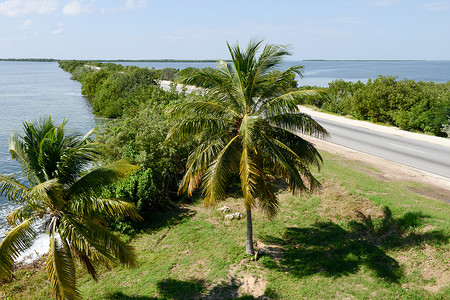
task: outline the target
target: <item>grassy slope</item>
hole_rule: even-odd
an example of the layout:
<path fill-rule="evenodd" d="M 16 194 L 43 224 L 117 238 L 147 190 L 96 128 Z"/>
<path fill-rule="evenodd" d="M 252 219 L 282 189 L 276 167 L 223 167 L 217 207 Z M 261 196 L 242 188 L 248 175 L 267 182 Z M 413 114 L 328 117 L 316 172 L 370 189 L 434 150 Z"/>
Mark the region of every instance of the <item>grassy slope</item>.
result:
<path fill-rule="evenodd" d="M 271 298 L 294 299 L 304 298 L 313 299 L 373 298 L 382 299 L 402 298 L 407 299 L 450 298 L 449 246 L 450 224 L 450 209 L 447 203 L 424 197 L 411 191 L 401 182 L 383 182 L 375 179 L 376 170 L 325 153 L 325 165 L 318 175 L 323 181 L 325 189 L 314 195 L 293 196 L 282 189 L 279 194 L 281 201 L 280 214 L 270 222 L 259 212 L 254 214 L 254 234 L 260 256 L 256 262 L 245 255 L 245 220 L 229 221 L 214 209 L 205 209 L 201 203 L 189 205 L 172 214 L 155 218 L 153 227 L 146 233 L 138 235 L 132 241 L 138 252 L 139 267 L 132 269 L 117 268 L 102 271 L 99 282 L 95 283 L 81 269 L 78 285 L 85 299 L 141 299 L 232 298 L 239 297 L 253 299 L 248 294 L 260 295 L 264 292 Z M 49 295 L 43 267 L 16 271 L 16 280 L 1 287 L 5 298 L 16 299 L 28 298 L 47 299 Z M 222 203 L 237 211 L 244 212 L 241 200 L 231 197 Z M 388 206 L 393 215 L 386 217 L 383 213 L 383 206 Z M 244 282 L 248 289 L 237 289 Z M 421 190 L 416 183 L 414 190 Z"/>

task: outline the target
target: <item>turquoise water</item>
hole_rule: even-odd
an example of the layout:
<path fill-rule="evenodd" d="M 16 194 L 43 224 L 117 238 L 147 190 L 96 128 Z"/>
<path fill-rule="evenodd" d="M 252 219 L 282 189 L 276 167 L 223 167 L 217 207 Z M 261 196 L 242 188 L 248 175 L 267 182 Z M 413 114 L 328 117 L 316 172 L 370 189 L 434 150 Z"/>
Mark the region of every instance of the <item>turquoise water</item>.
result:
<path fill-rule="evenodd" d="M 36 120 L 40 117 L 51 115 L 59 124 L 65 117 L 69 121 L 67 127 L 79 133 L 85 133 L 96 124 L 89 101 L 81 95 L 81 88 L 79 83 L 70 79 L 70 74 L 59 69 L 57 62 L 8 62 L 0 61 L 0 103 L 2 110 L 0 122 L 0 173 L 6 174 L 20 172 L 20 166 L 10 159 L 8 152 L 8 139 L 11 133 L 15 130 L 20 132 L 24 120 Z M 304 65 L 304 78 L 299 81 L 299 85 L 311 85 L 326 86 L 328 82 L 339 78 L 355 81 L 360 80 L 365 81 L 369 78 L 375 78 L 378 74 L 397 76 L 401 79 L 406 78 L 416 80 L 440 82 L 446 82 L 450 80 L 450 61 L 303 61 L 301 62 L 286 62 L 283 67 L 287 67 L 297 64 Z M 136 65 L 141 67 L 158 68 L 172 67 L 180 69 L 188 67 L 214 67 L 216 63 L 173 62 L 157 63 L 141 62 L 143 63 L 129 62 L 122 65 Z M 0 198 L 0 240 L 4 235 L 6 228 L 6 215 L 15 207 L 4 198 Z"/>

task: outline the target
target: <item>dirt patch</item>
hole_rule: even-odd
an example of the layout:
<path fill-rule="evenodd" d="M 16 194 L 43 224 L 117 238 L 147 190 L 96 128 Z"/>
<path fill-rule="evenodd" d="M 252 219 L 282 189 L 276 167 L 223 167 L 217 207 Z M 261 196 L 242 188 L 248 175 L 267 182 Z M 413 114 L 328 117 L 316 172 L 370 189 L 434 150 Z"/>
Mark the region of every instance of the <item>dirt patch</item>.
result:
<path fill-rule="evenodd" d="M 243 259 L 238 264 L 230 266 L 228 274 L 228 282 L 220 282 L 208 288 L 209 292 L 207 299 L 232 299 L 250 295 L 258 299 L 269 299 L 264 294 L 267 284 L 267 280 L 263 278 L 254 276 L 254 275 L 248 272 L 244 271 L 245 264 L 248 264 L 248 259 Z"/>
<path fill-rule="evenodd" d="M 256 298 L 262 297 L 264 294 L 267 282 L 266 280 L 259 278 L 256 277 L 252 274 L 242 272 L 238 274 L 243 277 L 237 280 L 241 282 L 241 286 L 239 287 L 238 292 L 241 295 L 251 295 Z"/>
<path fill-rule="evenodd" d="M 283 255 L 283 248 L 282 246 L 273 244 L 273 245 L 264 244 L 262 241 L 257 241 L 257 246 L 258 256 L 261 256 L 266 255 L 270 257 L 276 261 L 278 264 Z"/>
<path fill-rule="evenodd" d="M 305 138 L 311 141 L 318 149 L 326 151 L 333 154 L 336 154 L 343 158 L 360 163 L 363 167 L 359 167 L 361 170 L 374 177 L 381 180 L 386 181 L 413 182 L 424 185 L 410 190 L 430 198 L 446 201 L 450 203 L 450 180 L 444 177 L 416 169 L 397 163 L 390 161 L 341 146 L 327 142 L 323 140 L 305 136 Z"/>
<path fill-rule="evenodd" d="M 321 190 L 316 193 L 321 199 L 321 206 L 319 210 L 319 215 L 334 222 L 344 219 L 353 219 L 357 217 L 357 210 L 365 215 L 369 215 L 376 218 L 383 216 L 383 211 L 369 200 L 351 195 L 347 192 L 335 182 L 329 181 L 324 181 Z"/>
<path fill-rule="evenodd" d="M 428 283 L 421 286 L 431 293 L 436 293 L 443 288 L 450 286 L 450 265 L 442 262 L 450 261 L 450 253 L 441 251 L 429 245 L 425 245 L 422 250 L 414 252 L 412 250 L 400 252 L 395 258 L 404 266 L 406 275 L 419 271 L 421 275 Z"/>

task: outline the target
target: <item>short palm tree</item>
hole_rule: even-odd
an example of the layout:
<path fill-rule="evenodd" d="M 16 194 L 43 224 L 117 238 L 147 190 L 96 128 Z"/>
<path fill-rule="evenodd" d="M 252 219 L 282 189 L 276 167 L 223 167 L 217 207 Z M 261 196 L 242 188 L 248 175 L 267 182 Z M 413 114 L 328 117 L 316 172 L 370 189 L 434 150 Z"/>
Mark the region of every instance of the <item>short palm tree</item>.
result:
<path fill-rule="evenodd" d="M 89 169 L 99 156 L 98 145 L 90 141 L 89 137 L 94 131 L 89 132 L 85 137 L 65 134 L 65 121 L 59 126 L 55 126 L 50 116 L 35 123 L 23 122 L 24 135 L 12 134 L 9 141 L 9 150 L 12 158 L 21 164 L 22 174 L 27 180 L 27 184 L 22 183 L 15 175 L 0 175 L 0 193 L 22 206 L 8 215 L 7 219 L 12 228 L 0 244 L 0 277 L 9 277 L 14 263 L 22 251 L 30 247 L 36 235 L 32 225 L 41 218 L 50 237 L 50 244 L 46 270 L 49 278 L 54 296 L 59 299 L 69 299 L 80 298 L 76 287 L 74 258 L 78 259 L 92 276 L 97 279 L 96 266 L 102 264 L 108 267 L 117 262 L 131 266 L 136 264 L 133 249 L 104 227 L 107 217 L 128 216 L 135 219 L 141 219 L 133 205 L 123 200 L 115 199 L 105 199 L 100 197 L 101 188 L 134 171 L 137 167 L 121 161 L 105 166 Z"/>
<path fill-rule="evenodd" d="M 205 196 L 205 205 L 212 205 L 225 197 L 227 184 L 234 173 L 239 175 L 247 217 L 247 230 L 246 253 L 254 254 L 251 210 L 258 204 L 269 217 L 273 217 L 277 211 L 279 204 L 273 188 L 273 179 L 278 178 L 286 179 L 293 192 L 313 189 L 320 185 L 309 169 L 311 165 L 321 165 L 322 159 L 314 145 L 296 134 L 301 133 L 321 137 L 327 134 L 326 130 L 309 116 L 300 112 L 298 106 L 302 98 L 321 95 L 315 90 L 285 91 L 286 82 L 294 74 L 301 75 L 302 66 L 293 66 L 282 72 L 277 71 L 278 76 L 274 79 L 271 72 L 277 69 L 285 56 L 290 54 L 284 46 L 267 44 L 258 55 L 262 42 L 250 42 L 246 50 L 242 51 L 238 45 L 228 48 L 232 59 L 231 64 L 219 59 L 216 72 L 200 72 L 186 82 L 209 87 L 210 100 L 200 100 L 176 105 L 168 111 L 178 121 L 168 134 L 168 138 L 182 139 L 196 137 L 200 143 L 188 158 L 187 169 L 179 190 L 186 191 L 190 194 L 200 185 Z"/>

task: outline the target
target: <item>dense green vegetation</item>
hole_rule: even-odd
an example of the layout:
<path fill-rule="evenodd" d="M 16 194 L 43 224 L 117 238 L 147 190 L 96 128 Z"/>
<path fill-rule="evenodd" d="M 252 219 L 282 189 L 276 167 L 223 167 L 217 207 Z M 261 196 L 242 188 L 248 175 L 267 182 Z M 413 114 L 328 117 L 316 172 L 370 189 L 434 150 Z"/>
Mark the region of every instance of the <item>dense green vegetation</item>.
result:
<path fill-rule="evenodd" d="M 105 145 L 103 149 L 105 163 L 124 158 L 141 168 L 136 174 L 105 191 L 105 195 L 111 197 L 127 198 L 133 202 L 143 216 L 156 211 L 165 209 L 184 199 L 185 195 L 178 195 L 178 185 L 184 173 L 188 155 L 192 148 L 193 141 L 177 142 L 165 140 L 169 130 L 173 125 L 173 120 L 163 112 L 168 106 L 200 98 L 202 95 L 188 95 L 174 91 L 164 91 L 156 85 L 155 80 L 172 73 L 167 70 L 150 70 L 145 68 L 125 67 L 119 65 L 102 63 L 88 64 L 78 61 L 64 61 L 59 63 L 63 69 L 72 73 L 72 78 L 81 81 L 83 94 L 88 95 L 92 101 L 94 112 L 104 117 L 115 118 L 103 122 L 103 129 L 97 134 L 96 139 Z M 117 219 L 110 223 L 114 229 L 131 233 L 139 227 L 146 227 L 146 222 L 136 224 L 124 219 Z"/>
<path fill-rule="evenodd" d="M 121 161 L 95 168 L 91 167 L 100 154 L 98 145 L 90 140 L 93 130 L 84 136 L 70 135 L 65 132 L 65 121 L 59 126 L 54 125 L 51 118 L 46 118 L 34 123 L 25 121 L 22 135 L 14 134 L 9 139 L 9 151 L 13 159 L 20 163 L 23 175 L 28 180 L 26 185 L 18 179 L 19 174 L 11 175 L 0 174 L 0 194 L 5 195 L 12 201 L 21 206 L 8 215 L 8 222 L 12 227 L 0 244 L 0 279 L 6 280 L 10 278 L 14 263 L 22 251 L 32 246 L 37 234 L 33 226 L 41 219 L 50 238 L 49 252 L 46 261 L 46 269 L 52 292 L 57 299 L 76 299 L 80 297 L 76 284 L 75 264 L 74 259 L 78 259 L 94 279 L 98 279 L 97 270 L 99 265 L 110 267 L 115 264 L 120 263 L 130 266 L 135 266 L 136 262 L 133 249 L 118 237 L 104 227 L 106 218 L 121 216 L 131 218 L 136 221 L 141 219 L 134 206 L 127 201 L 102 197 L 102 187 L 106 187 L 135 171 L 137 167 Z"/>
<path fill-rule="evenodd" d="M 379 76 L 378 78 L 368 80 L 367 84 L 359 81 L 355 83 L 338 80 L 329 83 L 328 92 L 328 97 L 319 99 L 312 104 L 326 111 L 344 115 L 350 115 L 357 119 L 397 126 L 404 130 L 429 133 L 440 136 L 447 136 L 446 131 L 442 130 L 445 125 L 450 123 L 450 83 L 418 82 L 406 79 L 400 80 L 390 76 Z"/>

